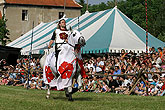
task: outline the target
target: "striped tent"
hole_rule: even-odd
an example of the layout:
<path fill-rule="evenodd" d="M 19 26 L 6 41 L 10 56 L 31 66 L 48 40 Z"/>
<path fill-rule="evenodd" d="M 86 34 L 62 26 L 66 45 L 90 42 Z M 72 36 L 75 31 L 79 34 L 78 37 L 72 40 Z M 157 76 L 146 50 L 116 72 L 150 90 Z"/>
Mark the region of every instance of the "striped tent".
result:
<path fill-rule="evenodd" d="M 146 39 L 145 35 L 146 33 L 144 29 L 143 29 L 135 23 L 125 15 L 116 7 L 112 8 L 114 9 L 110 9 L 103 11 L 92 13 L 86 13 L 79 17 L 73 18 L 74 19 L 68 18 L 66 20 L 68 28 L 70 25 L 73 29 L 77 29 L 82 33 L 86 40 L 86 46 L 82 49 L 83 53 L 95 53 L 116 52 L 120 52 L 123 48 L 127 51 L 132 51 L 137 53 L 139 52 L 140 53 L 145 50 L 145 39 Z M 33 40 L 32 45 L 33 53 L 37 53 L 38 54 L 42 53 L 42 48 L 46 47 L 57 25 L 56 21 L 52 21 L 54 22 L 46 23 L 42 23 L 37 26 L 33 29 Z M 13 47 L 22 48 L 22 54 L 26 53 L 30 50 L 31 44 L 32 30 L 31 30 L 19 38 L 7 45 Z M 156 47 L 154 48 L 162 47 L 162 49 L 165 45 L 165 43 L 159 40 L 150 34 L 147 35 L 149 36 L 148 45 L 150 47 Z"/>

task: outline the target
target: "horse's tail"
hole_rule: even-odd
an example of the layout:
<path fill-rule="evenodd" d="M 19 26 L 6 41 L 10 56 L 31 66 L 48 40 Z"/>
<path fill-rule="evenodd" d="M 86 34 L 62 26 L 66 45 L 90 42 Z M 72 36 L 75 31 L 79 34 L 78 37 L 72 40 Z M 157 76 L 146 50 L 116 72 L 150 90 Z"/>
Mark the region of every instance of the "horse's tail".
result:
<path fill-rule="evenodd" d="M 46 60 L 47 54 L 45 53 L 40 60 L 41 69 L 42 68 L 43 68 Z"/>

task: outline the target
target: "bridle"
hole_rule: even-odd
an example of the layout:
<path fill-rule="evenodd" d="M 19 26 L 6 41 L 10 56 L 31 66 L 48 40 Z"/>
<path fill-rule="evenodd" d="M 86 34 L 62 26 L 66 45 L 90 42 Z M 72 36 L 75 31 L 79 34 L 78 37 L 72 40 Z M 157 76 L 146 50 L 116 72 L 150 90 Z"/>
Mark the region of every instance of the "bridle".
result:
<path fill-rule="evenodd" d="M 82 47 L 85 45 L 85 40 L 83 36 L 80 36 L 78 40 L 78 46 L 79 44 L 81 48 Z M 57 46 L 57 51 L 59 47 L 60 48 L 62 45 L 63 44 L 67 44 L 74 48 L 77 46 L 75 44 L 75 46 L 65 41 L 61 43 L 56 43 L 55 45 L 61 44 L 58 48 Z M 73 34 L 73 37 L 76 36 L 76 32 L 74 36 Z M 72 31 L 70 35 L 74 33 Z"/>

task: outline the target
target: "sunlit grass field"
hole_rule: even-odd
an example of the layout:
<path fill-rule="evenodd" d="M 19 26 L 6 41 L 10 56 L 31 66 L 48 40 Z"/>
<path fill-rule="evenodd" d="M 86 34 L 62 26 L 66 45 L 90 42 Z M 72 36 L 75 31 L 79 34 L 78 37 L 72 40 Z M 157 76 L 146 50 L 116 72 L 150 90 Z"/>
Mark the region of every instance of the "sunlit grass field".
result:
<path fill-rule="evenodd" d="M 28 90 L 22 87 L 4 86 L 0 86 L 0 110 L 165 110 L 165 97 L 161 97 L 153 96 L 154 97 L 148 96 L 138 96 L 132 95 L 132 96 L 116 94 L 108 93 L 91 93 L 85 92 L 87 93 L 82 93 L 76 92 L 78 93 L 73 94 L 74 102 L 68 102 L 67 99 L 64 94 L 64 91 L 51 91 L 51 97 L 52 98 L 48 99 L 45 98 L 46 92 L 45 90 Z"/>

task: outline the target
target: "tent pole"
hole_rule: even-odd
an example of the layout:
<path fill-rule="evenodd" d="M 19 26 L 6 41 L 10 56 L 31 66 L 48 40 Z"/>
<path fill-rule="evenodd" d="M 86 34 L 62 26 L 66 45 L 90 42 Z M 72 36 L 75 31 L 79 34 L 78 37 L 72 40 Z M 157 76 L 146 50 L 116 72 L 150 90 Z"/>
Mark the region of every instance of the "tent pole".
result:
<path fill-rule="evenodd" d="M 148 22 L 147 9 L 147 0 L 145 0 L 145 4 L 146 14 L 146 53 L 148 53 L 148 25 L 147 20 Z"/>
<path fill-rule="evenodd" d="M 33 20 L 32 29 L 32 33 L 31 42 L 31 46 L 30 55 L 31 57 L 32 52 L 32 48 L 33 36 L 33 32 L 34 26 L 34 22 Z"/>
<path fill-rule="evenodd" d="M 65 16 L 65 12 L 66 4 L 66 0 L 64 0 L 64 14 Z"/>
<path fill-rule="evenodd" d="M 115 6 L 117 6 L 117 0 L 115 0 Z"/>
<path fill-rule="evenodd" d="M 87 4 L 86 11 L 88 11 L 88 0 L 87 0 Z"/>
<path fill-rule="evenodd" d="M 31 47 L 30 52 L 29 56 L 30 54 L 29 61 L 29 65 L 28 72 L 27 85 L 27 89 L 29 89 L 29 82 L 30 78 L 29 80 L 30 76 L 30 68 L 31 70 L 30 66 L 30 62 L 32 58 L 32 48 L 33 36 L 34 23 L 34 20 L 32 26 L 32 30 L 31 43 Z"/>
<path fill-rule="evenodd" d="M 78 17 L 78 32 L 79 30 L 79 15 Z"/>

